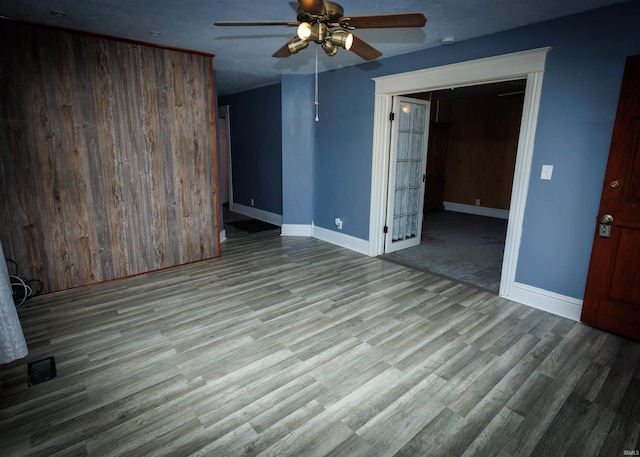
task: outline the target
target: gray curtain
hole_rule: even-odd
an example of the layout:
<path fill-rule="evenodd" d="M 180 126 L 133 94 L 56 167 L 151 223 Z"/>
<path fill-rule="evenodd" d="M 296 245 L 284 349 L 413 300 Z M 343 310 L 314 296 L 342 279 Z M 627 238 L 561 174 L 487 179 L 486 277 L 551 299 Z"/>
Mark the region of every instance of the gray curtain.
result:
<path fill-rule="evenodd" d="M 13 299 L 11 285 L 6 262 L 2 248 L 2 245 L 0 241 L 0 364 L 8 363 L 26 356 L 28 352 L 26 343 Z"/>

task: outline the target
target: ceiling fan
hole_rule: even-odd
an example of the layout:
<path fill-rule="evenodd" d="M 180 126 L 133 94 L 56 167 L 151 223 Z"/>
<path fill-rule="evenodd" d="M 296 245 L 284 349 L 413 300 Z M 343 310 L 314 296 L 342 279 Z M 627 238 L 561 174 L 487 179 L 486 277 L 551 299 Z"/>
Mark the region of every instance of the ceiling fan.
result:
<path fill-rule="evenodd" d="M 370 28 L 394 28 L 423 27 L 427 20 L 423 13 L 401 13 L 381 15 L 345 16 L 343 7 L 336 2 L 325 0 L 298 0 L 298 5 L 293 4 L 297 11 L 297 21 L 237 21 L 215 22 L 216 26 L 280 26 L 297 27 L 297 34 L 273 54 L 273 57 L 282 58 L 288 57 L 306 48 L 312 42 L 319 44 L 328 56 L 334 56 L 338 51 L 339 47 L 349 50 L 365 60 L 373 60 L 381 56 L 381 52 L 361 39 L 352 34 L 351 30 Z"/>

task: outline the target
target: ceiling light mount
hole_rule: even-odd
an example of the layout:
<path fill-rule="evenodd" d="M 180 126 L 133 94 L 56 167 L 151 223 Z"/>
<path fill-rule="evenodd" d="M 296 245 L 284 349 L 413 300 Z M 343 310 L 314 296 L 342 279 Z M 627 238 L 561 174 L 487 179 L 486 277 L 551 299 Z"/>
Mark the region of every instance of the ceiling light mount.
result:
<path fill-rule="evenodd" d="M 456 38 L 453 36 L 446 36 L 441 39 L 441 45 L 451 45 L 455 43 L 456 42 Z"/>

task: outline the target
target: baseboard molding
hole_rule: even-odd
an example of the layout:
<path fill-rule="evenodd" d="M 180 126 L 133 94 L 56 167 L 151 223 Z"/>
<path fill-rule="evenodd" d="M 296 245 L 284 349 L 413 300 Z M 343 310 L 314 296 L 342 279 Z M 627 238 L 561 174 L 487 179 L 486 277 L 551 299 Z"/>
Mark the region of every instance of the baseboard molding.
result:
<path fill-rule="evenodd" d="M 554 314 L 571 319 L 579 322 L 582 308 L 582 300 L 577 299 L 520 283 L 514 282 L 505 298 Z"/>
<path fill-rule="evenodd" d="M 253 207 L 251 207 L 235 203 L 230 203 L 230 210 L 233 212 L 266 222 L 273 224 L 273 225 L 282 226 L 283 220 L 282 215 L 266 211 Z"/>
<path fill-rule="evenodd" d="M 363 254 L 370 255 L 369 248 L 370 250 L 369 241 L 358 238 L 331 230 L 315 226 L 313 223 L 309 225 L 305 224 L 282 224 L 281 236 L 302 236 L 311 237 Z"/>
<path fill-rule="evenodd" d="M 576 321 L 580 320 L 582 305 L 582 300 L 552 292 L 524 284 L 514 282 L 509 289 L 507 294 L 502 296 L 513 301 L 563 317 Z M 299 224 L 282 224 L 281 236 L 308 236 L 363 254 L 370 256 L 370 245 L 369 241 L 313 225 Z"/>
<path fill-rule="evenodd" d="M 224 229 L 220 231 L 220 241 L 221 243 L 227 240 L 226 234 L 226 230 Z"/>
<path fill-rule="evenodd" d="M 360 253 L 367 255 L 370 255 L 369 250 L 369 241 L 358 238 L 331 230 L 315 226 L 312 226 L 313 230 L 313 237 L 326 242 Z"/>
<path fill-rule="evenodd" d="M 445 210 L 450 211 L 471 214 L 496 218 L 505 219 L 509 219 L 509 211 L 493 208 L 463 204 L 451 202 L 443 202 Z"/>
<path fill-rule="evenodd" d="M 309 237 L 313 236 L 313 225 L 301 224 L 282 224 L 281 229 L 281 236 L 294 236 Z"/>

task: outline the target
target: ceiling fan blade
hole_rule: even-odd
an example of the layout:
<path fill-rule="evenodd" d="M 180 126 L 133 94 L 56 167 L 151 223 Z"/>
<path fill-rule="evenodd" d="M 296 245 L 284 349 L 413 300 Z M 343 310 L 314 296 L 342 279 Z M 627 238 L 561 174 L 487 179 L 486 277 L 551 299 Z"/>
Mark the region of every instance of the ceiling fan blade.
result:
<path fill-rule="evenodd" d="M 382 53 L 367 43 L 363 40 L 353 35 L 353 43 L 350 50 L 365 60 L 373 60 L 381 56 Z"/>
<path fill-rule="evenodd" d="M 219 26 L 279 26 L 298 27 L 298 21 L 219 21 L 214 23 L 214 25 Z"/>
<path fill-rule="evenodd" d="M 326 15 L 326 8 L 324 0 L 297 0 L 301 8 L 306 12 L 313 15 Z"/>
<path fill-rule="evenodd" d="M 289 43 L 287 42 L 272 55 L 272 57 L 281 58 L 286 58 L 291 56 L 292 54 L 289 49 L 288 45 Z"/>
<path fill-rule="evenodd" d="M 394 28 L 417 27 L 423 27 L 426 23 L 427 19 L 423 13 L 400 13 L 398 14 L 376 15 L 355 16 L 347 17 L 346 24 L 350 27 L 354 27 L 355 29 L 366 28 Z"/>

